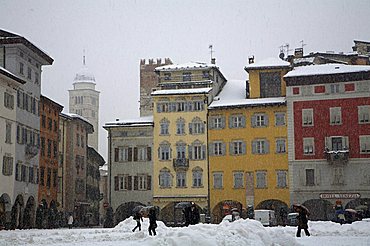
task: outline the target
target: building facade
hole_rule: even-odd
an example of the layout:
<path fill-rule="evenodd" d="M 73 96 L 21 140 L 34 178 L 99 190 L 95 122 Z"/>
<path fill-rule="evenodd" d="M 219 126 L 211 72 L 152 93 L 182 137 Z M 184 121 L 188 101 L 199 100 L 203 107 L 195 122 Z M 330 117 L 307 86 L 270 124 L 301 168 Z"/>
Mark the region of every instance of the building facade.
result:
<path fill-rule="evenodd" d="M 278 59 L 271 58 L 257 63 L 252 63 L 246 66 L 246 71 L 250 74 L 248 83 L 241 81 L 229 81 L 218 97 L 209 105 L 208 124 L 208 135 L 210 174 L 210 196 L 211 222 L 219 223 L 225 215 L 230 214 L 232 209 L 236 209 L 245 216 L 248 208 L 263 209 L 270 209 L 274 210 L 279 223 L 283 223 L 279 210 L 287 210 L 290 205 L 289 198 L 287 147 L 287 134 L 285 88 L 283 77 L 290 69 L 290 63 Z"/>
<path fill-rule="evenodd" d="M 289 179 L 290 183 L 291 202 L 297 202 L 305 204 L 311 211 L 311 219 L 330 220 L 334 218 L 333 206 L 337 200 L 341 201 L 346 208 L 355 208 L 369 201 L 370 190 L 369 167 L 370 149 L 370 123 L 369 119 L 370 111 L 370 86 L 369 82 L 370 74 L 370 66 L 354 66 L 339 64 L 326 64 L 320 65 L 295 68 L 285 76 L 287 88 L 288 126 Z"/>
<path fill-rule="evenodd" d="M 95 89 L 95 78 L 93 74 L 89 72 L 88 68 L 86 66 L 84 60 L 83 68 L 76 74 L 73 85 L 73 89 L 69 91 L 69 112 L 75 114 L 82 116 L 86 119 L 93 125 L 94 131 L 89 137 L 88 145 L 92 147 L 98 151 L 99 126 L 99 96 L 100 92 Z"/>
<path fill-rule="evenodd" d="M 155 68 L 161 66 L 173 64 L 169 57 L 163 60 L 159 58 L 155 60 L 153 59 L 144 60 L 146 59 L 141 59 L 140 64 L 140 117 L 150 116 L 153 115 L 153 103 L 151 93 L 158 85 L 158 78 L 155 72 Z"/>
<path fill-rule="evenodd" d="M 158 89 L 152 93 L 154 104 L 153 120 L 154 124 L 154 141 L 153 172 L 154 182 L 153 189 L 153 204 L 161 209 L 160 217 L 166 224 L 179 224 L 183 223 L 182 211 L 176 206 L 181 202 L 194 202 L 200 208 L 202 213 L 207 213 L 209 207 L 208 200 L 208 175 L 207 118 L 208 106 L 226 83 L 226 79 L 215 64 L 195 63 L 187 63 L 178 65 L 169 65 L 156 68 L 158 76 Z"/>
<path fill-rule="evenodd" d="M 61 105 L 42 95 L 41 94 L 40 101 L 40 159 L 39 166 L 40 172 L 38 194 L 38 204 L 42 203 L 47 205 L 47 207 L 54 207 L 56 210 L 58 175 L 58 162 L 59 158 L 58 154 L 59 130 L 59 115 L 64 107 Z"/>
<path fill-rule="evenodd" d="M 25 38 L 12 33 L 0 30 L 0 59 L 1 66 L 16 76 L 28 82 L 19 87 L 17 92 L 16 115 L 16 122 L 18 123 L 13 125 L 16 130 L 15 155 L 15 179 L 13 197 L 10 198 L 13 204 L 12 211 L 12 228 L 28 228 L 33 226 L 35 222 L 34 214 L 38 197 L 38 189 L 40 130 L 39 107 L 41 87 L 41 73 L 43 65 L 50 65 L 54 62 L 52 58 Z"/>
<path fill-rule="evenodd" d="M 151 204 L 153 197 L 153 164 L 152 160 L 153 152 L 153 120 L 151 116 L 130 120 L 118 120 L 114 122 L 106 123 L 104 127 L 108 132 L 108 178 L 109 182 L 108 187 L 108 206 L 112 207 L 115 214 L 116 224 L 132 215 L 132 209 L 138 205 L 147 205 Z"/>
<path fill-rule="evenodd" d="M 15 156 L 16 152 L 15 148 L 16 138 L 16 106 L 17 91 L 19 86 L 26 83 L 24 80 L 14 75 L 2 67 L 0 67 L 0 122 L 0 127 L 4 134 L 1 134 L 2 138 L 0 140 L 0 157 L 1 167 L 0 179 L 1 183 L 0 190 L 0 229 L 5 228 L 9 229 L 11 224 L 11 214 L 13 201 L 12 199 L 17 196 L 14 194 L 15 174 Z"/>
<path fill-rule="evenodd" d="M 58 177 L 59 181 L 58 196 L 58 201 L 61 205 L 61 209 L 66 217 L 70 214 L 73 214 L 75 220 L 75 224 L 79 226 L 85 226 L 88 222 L 87 217 L 88 209 L 90 206 L 86 194 L 87 162 L 88 152 L 88 148 L 87 144 L 88 140 L 88 135 L 93 132 L 93 126 L 88 121 L 88 120 L 76 114 L 72 114 L 60 113 L 60 124 L 59 159 L 60 157 L 59 164 Z"/>

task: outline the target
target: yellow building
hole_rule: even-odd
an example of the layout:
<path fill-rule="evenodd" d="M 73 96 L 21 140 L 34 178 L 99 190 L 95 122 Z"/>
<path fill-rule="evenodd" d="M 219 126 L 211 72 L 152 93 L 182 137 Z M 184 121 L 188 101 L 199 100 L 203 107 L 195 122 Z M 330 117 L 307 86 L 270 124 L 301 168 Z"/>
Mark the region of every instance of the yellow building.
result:
<path fill-rule="evenodd" d="M 244 212 L 252 205 L 255 209 L 271 209 L 275 210 L 278 223 L 282 223 L 279 210 L 287 211 L 289 203 L 287 143 L 285 84 L 282 77 L 291 69 L 289 63 L 278 59 L 269 59 L 258 64 L 250 64 L 245 68 L 249 75 L 249 84 L 242 81 L 229 81 L 220 94 L 209 107 L 208 126 L 209 161 L 210 171 L 210 202 L 212 222 L 218 222 L 234 208 Z"/>
<path fill-rule="evenodd" d="M 153 204 L 161 209 L 160 218 L 167 224 L 183 224 L 182 204 L 194 202 L 203 214 L 208 206 L 208 166 L 207 143 L 207 108 L 209 104 L 225 84 L 226 80 L 215 64 L 193 63 L 178 65 L 169 65 L 156 68 L 159 79 L 159 86 L 152 94 L 154 105 L 153 119 L 154 125 L 153 186 Z"/>

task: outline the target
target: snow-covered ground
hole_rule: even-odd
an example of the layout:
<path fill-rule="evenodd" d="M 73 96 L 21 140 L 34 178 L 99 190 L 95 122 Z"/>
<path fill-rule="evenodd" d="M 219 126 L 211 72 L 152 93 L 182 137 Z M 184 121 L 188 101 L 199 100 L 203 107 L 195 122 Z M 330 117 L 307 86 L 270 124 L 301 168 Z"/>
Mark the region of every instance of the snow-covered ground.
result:
<path fill-rule="evenodd" d="M 0 231 L 0 245 L 76 245 L 80 246 L 93 245 L 109 246 L 128 245 L 143 246 L 147 245 L 156 246 L 167 246 L 176 245 L 180 246 L 205 245 L 209 246 L 222 245 L 222 246 L 241 245 L 280 245 L 284 246 L 299 245 L 370 245 L 370 221 L 364 221 L 343 225 L 331 222 L 309 222 L 310 237 L 306 237 L 302 230 L 302 238 L 295 238 L 296 227 L 263 227 L 258 221 L 252 220 L 239 220 L 231 223 L 226 221 L 218 225 L 212 224 L 200 224 L 192 226 L 180 228 L 174 228 L 166 227 L 162 222 L 158 222 L 157 236 L 153 237 L 148 235 L 148 219 L 144 219 L 141 231 L 131 232 L 137 223 L 130 217 L 112 229 L 78 229 L 28 230 Z"/>

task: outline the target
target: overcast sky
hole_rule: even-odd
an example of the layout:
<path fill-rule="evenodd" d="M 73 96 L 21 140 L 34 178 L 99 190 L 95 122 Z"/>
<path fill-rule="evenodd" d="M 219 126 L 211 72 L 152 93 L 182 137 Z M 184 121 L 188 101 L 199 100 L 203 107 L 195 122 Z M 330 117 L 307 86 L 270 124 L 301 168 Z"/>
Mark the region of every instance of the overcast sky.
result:
<path fill-rule="evenodd" d="M 191 61 L 210 62 L 209 44 L 213 45 L 217 64 L 227 79 L 246 79 L 246 73 L 243 69 L 249 56 L 254 55 L 256 61 L 279 55 L 279 46 L 288 43 L 293 50 L 301 45 L 300 41 L 305 40 L 304 53 L 320 51 L 351 52 L 354 39 L 370 41 L 370 0 L 326 1 L 322 0 L 298 1 L 259 0 L 251 1 L 176 0 L 158 1 L 122 0 L 118 1 L 76 0 L 50 1 L 44 0 L 0 0 L 0 28 L 22 35 L 54 58 L 53 66 L 44 66 L 42 76 L 42 94 L 65 106 L 64 112 L 68 112 L 68 90 L 72 88 L 74 76 L 82 67 L 83 50 L 85 49 L 87 66 L 96 78 L 96 89 L 100 91 L 100 127 L 111 120 L 135 118 L 139 116 L 139 67 L 140 59 L 159 58 L 170 57 L 174 63 L 183 63 Z M 107 161 L 107 135 L 105 130 L 100 128 L 99 151 Z"/>

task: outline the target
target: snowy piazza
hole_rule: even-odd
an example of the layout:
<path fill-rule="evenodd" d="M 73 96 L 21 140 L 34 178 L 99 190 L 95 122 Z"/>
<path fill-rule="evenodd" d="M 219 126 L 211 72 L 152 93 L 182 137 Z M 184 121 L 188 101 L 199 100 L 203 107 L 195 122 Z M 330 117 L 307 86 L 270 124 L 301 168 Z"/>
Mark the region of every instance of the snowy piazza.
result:
<path fill-rule="evenodd" d="M 0 246 L 79 245 L 188 246 L 370 246 L 370 31 L 370 0 L 305 0 L 177 0 L 0 0 Z"/>

